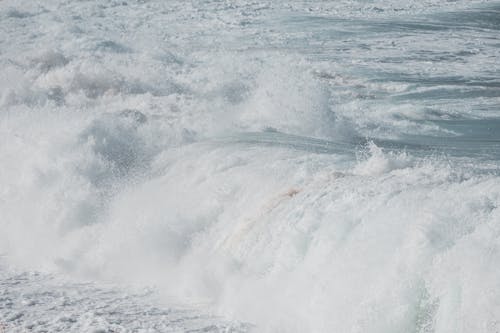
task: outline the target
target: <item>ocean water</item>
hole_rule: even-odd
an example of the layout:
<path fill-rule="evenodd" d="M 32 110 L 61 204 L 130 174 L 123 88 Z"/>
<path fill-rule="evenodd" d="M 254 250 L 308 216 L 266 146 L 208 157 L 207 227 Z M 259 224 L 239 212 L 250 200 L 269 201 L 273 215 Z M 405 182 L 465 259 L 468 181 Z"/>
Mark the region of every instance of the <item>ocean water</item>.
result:
<path fill-rule="evenodd" d="M 379 0 L 301 1 L 174 1 L 146 0 L 102 1 L 2 0 L 0 8 L 0 330 L 86 332 L 440 332 L 500 332 L 500 1 Z"/>

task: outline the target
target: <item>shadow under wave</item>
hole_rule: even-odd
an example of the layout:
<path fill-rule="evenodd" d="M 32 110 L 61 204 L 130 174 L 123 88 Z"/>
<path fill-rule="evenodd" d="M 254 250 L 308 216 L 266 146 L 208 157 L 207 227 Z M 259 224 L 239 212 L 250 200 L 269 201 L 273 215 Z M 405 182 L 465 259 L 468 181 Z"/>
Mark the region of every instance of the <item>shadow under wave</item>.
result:
<path fill-rule="evenodd" d="M 277 131 L 245 132 L 223 137 L 211 141 L 217 144 L 232 144 L 250 147 L 276 147 L 317 154 L 327 154 L 348 155 L 355 157 L 357 153 L 364 150 L 372 142 L 384 150 L 398 152 L 406 152 L 416 157 L 423 158 L 431 156 L 443 155 L 451 157 L 466 157 L 490 160 L 500 160 L 500 119 L 460 119 L 458 120 L 439 120 L 433 121 L 444 128 L 452 130 L 459 134 L 451 136 L 428 136 L 406 135 L 398 139 L 388 139 L 364 137 L 354 137 L 346 139 L 329 140 L 289 134 Z"/>

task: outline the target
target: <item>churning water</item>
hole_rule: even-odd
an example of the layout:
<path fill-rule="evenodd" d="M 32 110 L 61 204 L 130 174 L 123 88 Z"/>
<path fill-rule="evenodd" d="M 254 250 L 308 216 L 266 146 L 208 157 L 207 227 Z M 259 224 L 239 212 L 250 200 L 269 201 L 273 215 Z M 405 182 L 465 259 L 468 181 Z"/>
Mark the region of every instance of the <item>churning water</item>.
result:
<path fill-rule="evenodd" d="M 202 304 L 225 319 L 249 323 L 248 330 L 264 332 L 499 332 L 500 322 L 500 3 L 496 1 L 381 0 L 301 1 L 70 1 L 4 0 L 0 2 L 0 250 L 6 263 L 3 270 L 22 270 L 153 288 L 169 304 Z M 9 303 L 2 302 L 3 320 L 21 323 L 23 316 L 8 317 Z"/>

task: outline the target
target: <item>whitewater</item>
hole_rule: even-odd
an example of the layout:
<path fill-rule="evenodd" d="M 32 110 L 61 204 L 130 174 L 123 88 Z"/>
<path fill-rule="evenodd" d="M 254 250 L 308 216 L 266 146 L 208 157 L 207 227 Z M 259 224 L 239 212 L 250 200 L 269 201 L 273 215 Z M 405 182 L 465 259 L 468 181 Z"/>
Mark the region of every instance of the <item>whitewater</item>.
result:
<path fill-rule="evenodd" d="M 136 0 L 108 1 L 2 0 L 0 4 L 0 332 L 415 332 L 500 332 L 500 2 L 481 0 L 414 0 L 264 1 L 244 0 L 220 1 Z"/>

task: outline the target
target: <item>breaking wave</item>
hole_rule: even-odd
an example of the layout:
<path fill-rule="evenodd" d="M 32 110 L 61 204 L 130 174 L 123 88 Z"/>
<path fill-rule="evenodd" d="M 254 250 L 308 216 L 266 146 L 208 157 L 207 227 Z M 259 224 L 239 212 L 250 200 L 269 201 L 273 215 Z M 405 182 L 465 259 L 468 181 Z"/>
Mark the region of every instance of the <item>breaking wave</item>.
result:
<path fill-rule="evenodd" d="M 500 20 L 498 5 L 436 2 L 369 5 L 353 2 L 280 5 L 238 1 L 234 4 L 145 1 L 98 3 L 65 2 L 59 6 L 4 1 L 0 4 L 1 34 L 0 47 L 0 159 L 0 250 L 14 266 L 100 280 L 155 287 L 169 303 L 205 304 L 222 316 L 256 324 L 258 332 L 491 332 L 499 329 L 500 225 L 499 121 L 498 42 L 494 42 Z"/>

